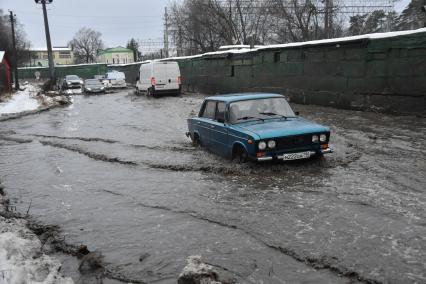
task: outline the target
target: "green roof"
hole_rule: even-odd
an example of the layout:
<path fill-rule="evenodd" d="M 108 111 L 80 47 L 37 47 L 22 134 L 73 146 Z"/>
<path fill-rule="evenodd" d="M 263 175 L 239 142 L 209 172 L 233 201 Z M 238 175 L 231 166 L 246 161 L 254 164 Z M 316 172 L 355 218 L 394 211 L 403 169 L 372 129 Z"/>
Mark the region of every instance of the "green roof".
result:
<path fill-rule="evenodd" d="M 118 47 L 112 48 L 108 48 L 99 52 L 98 55 L 100 55 L 108 53 L 132 53 L 133 51 L 129 49 L 119 46 Z"/>

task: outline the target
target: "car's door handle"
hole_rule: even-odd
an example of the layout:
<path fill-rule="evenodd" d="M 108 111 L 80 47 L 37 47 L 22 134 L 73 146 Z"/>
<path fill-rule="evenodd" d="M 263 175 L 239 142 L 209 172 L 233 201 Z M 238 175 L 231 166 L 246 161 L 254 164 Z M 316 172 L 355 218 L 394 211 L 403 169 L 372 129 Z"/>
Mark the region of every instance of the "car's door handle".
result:
<path fill-rule="evenodd" d="M 197 124 L 201 124 L 201 122 L 197 122 Z"/>
<path fill-rule="evenodd" d="M 213 125 L 209 126 L 212 128 L 215 128 L 215 126 Z"/>

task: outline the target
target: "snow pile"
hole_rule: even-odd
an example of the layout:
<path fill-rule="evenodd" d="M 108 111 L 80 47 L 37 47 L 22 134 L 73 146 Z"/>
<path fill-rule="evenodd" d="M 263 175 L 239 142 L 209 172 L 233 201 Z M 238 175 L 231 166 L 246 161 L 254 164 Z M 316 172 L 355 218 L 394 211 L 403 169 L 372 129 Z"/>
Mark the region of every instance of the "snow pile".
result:
<path fill-rule="evenodd" d="M 179 276 L 178 280 L 178 284 L 194 283 L 207 284 L 222 284 L 218 281 L 218 277 L 217 273 L 211 265 L 206 264 L 201 261 L 201 256 L 190 256 L 187 261 L 187 266 L 183 270 Z"/>
<path fill-rule="evenodd" d="M 4 114 L 9 114 L 22 112 L 36 110 L 40 105 L 39 101 L 35 97 L 38 92 L 37 88 L 31 85 L 26 85 L 24 91 L 19 91 L 15 94 L 7 101 L 3 103 L 0 103 L 0 116 Z"/>
<path fill-rule="evenodd" d="M 59 272 L 61 265 L 59 261 L 46 255 L 41 252 L 42 246 L 40 241 L 26 226 L 26 221 L 19 219 L 6 219 L 0 216 L 0 284 L 6 283 L 10 284 L 31 283 L 56 284 L 71 284 L 74 282 L 69 278 L 64 278 Z"/>

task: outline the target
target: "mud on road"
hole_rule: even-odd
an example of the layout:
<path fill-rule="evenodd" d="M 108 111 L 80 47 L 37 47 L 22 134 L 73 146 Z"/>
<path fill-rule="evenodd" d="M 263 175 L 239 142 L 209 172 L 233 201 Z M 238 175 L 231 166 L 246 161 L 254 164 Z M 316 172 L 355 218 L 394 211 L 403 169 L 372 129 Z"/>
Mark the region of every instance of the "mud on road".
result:
<path fill-rule="evenodd" d="M 31 201 L 31 215 L 44 223 L 60 226 L 68 243 L 87 245 L 90 251 L 101 252 L 109 271 L 126 279 L 137 279 L 150 283 L 174 283 L 190 255 L 200 255 L 206 263 L 225 269 L 240 283 L 426 283 L 426 152 L 426 119 L 408 116 L 392 116 L 311 106 L 292 105 L 305 117 L 330 126 L 335 152 L 322 160 L 311 160 L 288 163 L 238 165 L 194 147 L 186 137 L 186 118 L 196 114 L 203 99 L 202 95 L 188 95 L 155 99 L 135 96 L 129 90 L 103 96 L 75 96 L 72 106 L 0 123 L 0 176 L 8 194 L 16 201 L 17 210 L 25 213 Z"/>

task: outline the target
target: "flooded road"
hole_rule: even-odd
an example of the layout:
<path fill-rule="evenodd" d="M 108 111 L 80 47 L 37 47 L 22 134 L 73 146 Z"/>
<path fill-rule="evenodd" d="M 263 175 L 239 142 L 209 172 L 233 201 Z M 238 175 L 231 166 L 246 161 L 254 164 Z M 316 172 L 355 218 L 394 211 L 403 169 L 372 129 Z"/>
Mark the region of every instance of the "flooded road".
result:
<path fill-rule="evenodd" d="M 153 99 L 135 96 L 130 90 L 102 96 L 75 96 L 72 106 L 0 123 L 0 178 L 9 196 L 16 200 L 18 211 L 26 212 L 31 201 L 30 214 L 45 223 L 58 225 L 63 229 L 67 242 L 87 245 L 91 251 L 100 251 L 104 256 L 109 270 L 128 279 L 136 279 L 150 283 L 174 283 L 190 255 L 200 255 L 209 264 L 226 269 L 241 283 L 426 283 L 426 120 L 421 118 L 339 110 L 314 106 L 292 105 L 305 117 L 330 126 L 332 130 L 331 142 L 336 152 L 323 159 L 277 164 L 256 164 L 238 165 L 200 149 L 194 148 L 184 134 L 187 130 L 186 118 L 197 113 L 203 97 L 198 95 Z"/>

